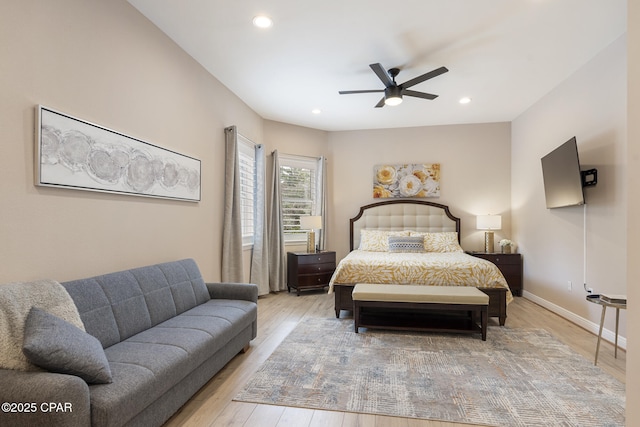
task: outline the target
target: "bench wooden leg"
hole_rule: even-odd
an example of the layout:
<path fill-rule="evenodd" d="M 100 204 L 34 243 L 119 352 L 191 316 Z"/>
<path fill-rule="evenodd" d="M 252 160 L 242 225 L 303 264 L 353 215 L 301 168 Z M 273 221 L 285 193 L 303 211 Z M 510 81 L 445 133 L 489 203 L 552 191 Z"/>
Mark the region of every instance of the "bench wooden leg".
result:
<path fill-rule="evenodd" d="M 355 333 L 359 333 L 360 313 L 360 305 L 356 302 L 354 302 L 354 323 Z"/>
<path fill-rule="evenodd" d="M 487 307 L 484 307 L 481 311 L 481 321 L 482 341 L 486 341 L 487 334 L 488 318 L 488 312 Z"/>

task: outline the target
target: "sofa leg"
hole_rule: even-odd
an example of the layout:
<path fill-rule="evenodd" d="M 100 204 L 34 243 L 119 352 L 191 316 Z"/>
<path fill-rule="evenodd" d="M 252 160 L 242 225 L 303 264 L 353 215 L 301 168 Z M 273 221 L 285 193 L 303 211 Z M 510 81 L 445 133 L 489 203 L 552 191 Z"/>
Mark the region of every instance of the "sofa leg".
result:
<path fill-rule="evenodd" d="M 243 354 L 247 352 L 250 348 L 250 343 L 248 343 L 242 348 L 243 349 L 239 352 Z"/>

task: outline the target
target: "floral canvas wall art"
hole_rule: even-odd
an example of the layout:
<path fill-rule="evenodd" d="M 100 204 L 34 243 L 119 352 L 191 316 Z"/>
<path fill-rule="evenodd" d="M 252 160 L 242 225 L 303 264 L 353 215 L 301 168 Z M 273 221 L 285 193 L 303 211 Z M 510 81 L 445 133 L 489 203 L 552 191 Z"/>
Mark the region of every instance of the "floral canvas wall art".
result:
<path fill-rule="evenodd" d="M 405 198 L 414 197 L 418 198 L 435 197 L 440 197 L 440 164 L 434 163 L 432 164 L 398 164 L 394 165 L 384 164 L 374 166 L 373 198 Z"/>

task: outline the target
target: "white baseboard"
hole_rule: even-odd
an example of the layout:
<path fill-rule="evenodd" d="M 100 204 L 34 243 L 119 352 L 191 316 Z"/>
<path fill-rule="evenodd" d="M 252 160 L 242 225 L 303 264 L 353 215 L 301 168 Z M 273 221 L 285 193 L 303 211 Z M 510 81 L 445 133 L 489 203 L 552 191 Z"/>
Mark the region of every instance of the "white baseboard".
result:
<path fill-rule="evenodd" d="M 599 329 L 599 325 L 561 307 L 524 290 L 523 293 L 523 297 L 530 300 L 535 303 L 572 322 L 597 336 Z M 602 334 L 602 339 L 603 339 L 611 343 L 615 343 L 615 332 L 604 328 Z M 627 346 L 626 337 L 618 336 L 618 347 L 626 350 Z"/>

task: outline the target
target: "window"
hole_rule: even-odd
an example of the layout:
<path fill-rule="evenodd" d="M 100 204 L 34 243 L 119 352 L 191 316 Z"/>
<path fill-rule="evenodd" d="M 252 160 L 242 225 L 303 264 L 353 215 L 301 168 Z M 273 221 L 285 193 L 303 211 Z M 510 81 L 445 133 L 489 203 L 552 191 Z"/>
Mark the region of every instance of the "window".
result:
<path fill-rule="evenodd" d="M 241 209 L 242 236 L 244 245 L 248 245 L 253 244 L 254 230 L 255 190 L 256 173 L 255 160 L 255 144 L 238 134 L 238 148 L 240 171 L 240 187 Z"/>
<path fill-rule="evenodd" d="M 300 230 L 300 216 L 307 215 L 312 215 L 316 213 L 317 199 L 317 186 L 318 182 L 317 175 L 317 159 L 313 158 L 281 154 L 280 159 L 280 178 L 284 234 L 285 241 L 306 241 L 306 230 Z"/>

